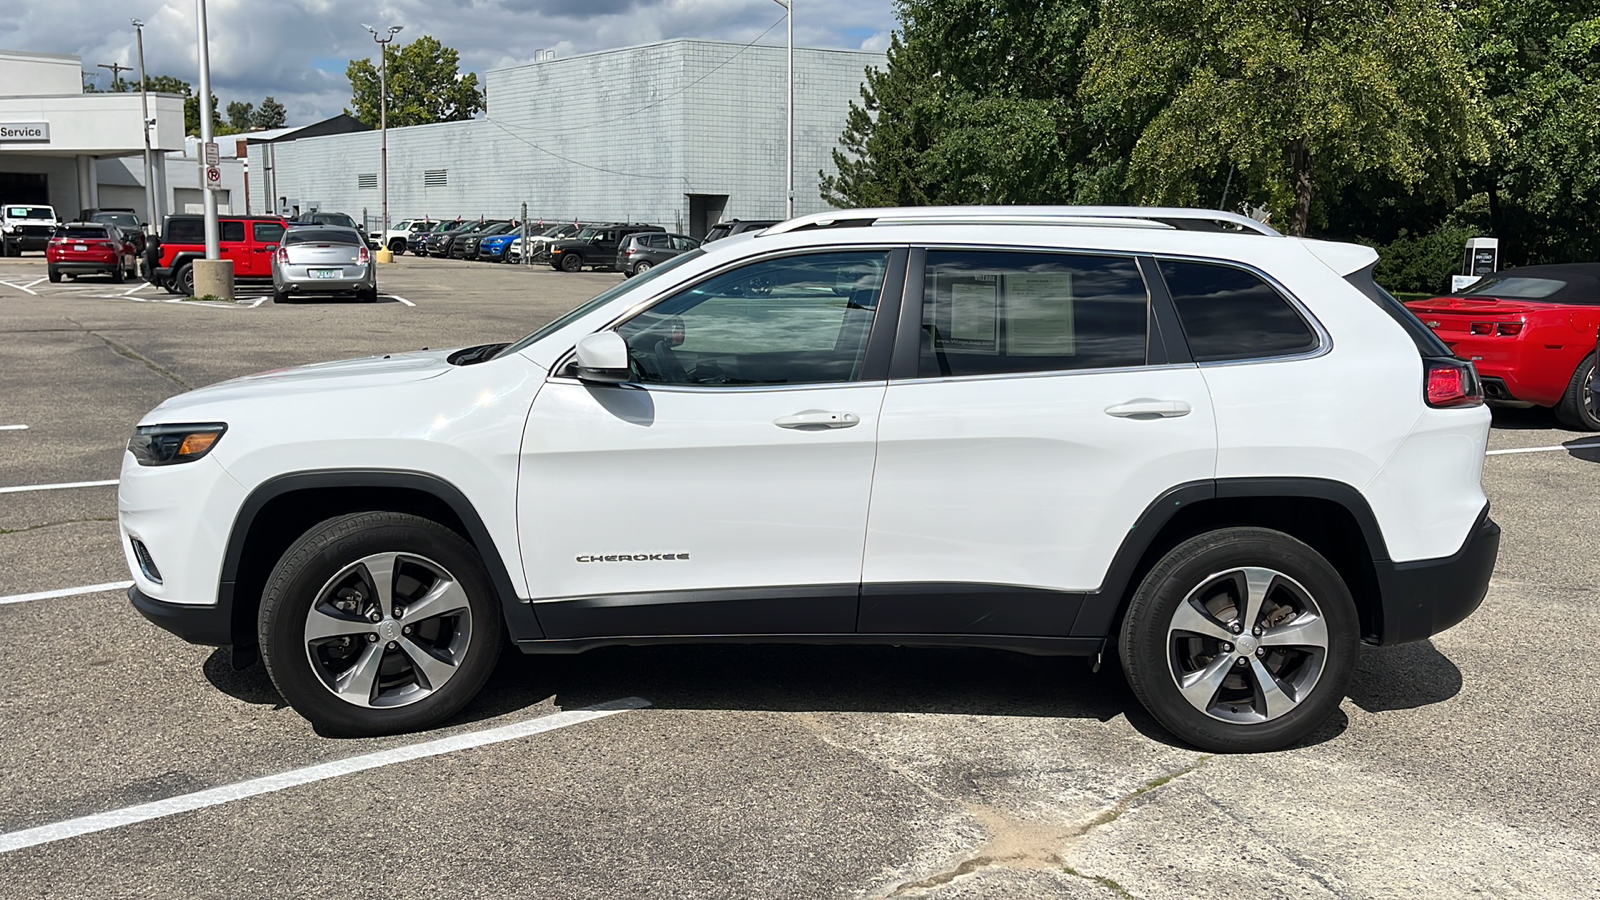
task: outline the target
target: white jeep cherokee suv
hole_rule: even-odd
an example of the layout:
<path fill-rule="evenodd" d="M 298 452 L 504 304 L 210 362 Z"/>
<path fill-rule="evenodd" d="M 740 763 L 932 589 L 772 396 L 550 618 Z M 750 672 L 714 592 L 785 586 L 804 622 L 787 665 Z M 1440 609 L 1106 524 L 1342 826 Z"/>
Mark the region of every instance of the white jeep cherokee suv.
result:
<path fill-rule="evenodd" d="M 711 243 L 614 287 L 515 343 L 324 364 L 241 378 L 171 398 L 142 419 L 123 462 L 118 519 L 141 614 L 194 643 L 234 646 L 237 661 L 260 655 L 287 702 L 327 731 L 367 735 L 426 727 L 456 712 L 480 689 L 507 639 L 526 653 L 568 653 L 602 645 L 699 642 L 885 643 L 1095 656 L 1114 646 L 1134 692 L 1181 739 L 1215 751 L 1279 748 L 1317 728 L 1341 702 L 1361 643 L 1420 641 L 1464 619 L 1484 598 L 1500 540 L 1479 481 L 1490 419 L 1475 373 L 1372 280 L 1372 249 L 1284 237 L 1242 216 L 1191 210 L 1072 208 L 947 208 L 834 212 Z"/>

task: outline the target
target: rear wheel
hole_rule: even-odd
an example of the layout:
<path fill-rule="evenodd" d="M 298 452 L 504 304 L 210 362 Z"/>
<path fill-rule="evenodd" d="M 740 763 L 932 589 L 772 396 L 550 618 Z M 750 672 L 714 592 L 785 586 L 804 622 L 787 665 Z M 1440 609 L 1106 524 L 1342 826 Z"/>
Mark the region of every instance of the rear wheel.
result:
<path fill-rule="evenodd" d="M 1557 417 L 1566 426 L 1574 430 L 1600 431 L 1600 411 L 1597 407 L 1597 400 L 1593 385 L 1596 368 L 1596 354 L 1591 354 L 1577 367 L 1562 399 L 1556 408 Z"/>
<path fill-rule="evenodd" d="M 62 280 L 62 273 L 56 269 L 52 267 L 48 269 L 48 280 L 52 283 L 60 283 Z"/>
<path fill-rule="evenodd" d="M 462 537 L 430 520 L 399 513 L 371 512 L 336 517 L 314 527 L 289 548 L 277 565 L 263 594 L 257 630 L 263 659 L 275 685 L 291 706 L 320 728 L 340 735 L 367 736 L 426 728 L 457 712 L 481 689 L 496 661 L 502 640 L 502 620 L 478 553 Z"/>
<path fill-rule="evenodd" d="M 1251 752 L 1280 749 L 1302 738 L 1325 722 L 1341 701 L 1353 672 L 1359 638 L 1357 612 L 1348 589 L 1337 571 L 1311 547 L 1281 532 L 1246 527 L 1217 530 L 1185 541 L 1162 558 L 1141 583 L 1124 618 L 1118 649 L 1131 689 L 1150 713 L 1178 738 L 1212 751 Z"/>
<path fill-rule="evenodd" d="M 643 274 L 647 272 L 651 269 L 652 265 L 649 261 L 639 261 L 635 267 L 635 274 Z"/>
<path fill-rule="evenodd" d="M 118 284 L 123 284 L 126 280 L 126 273 L 122 262 L 119 260 L 112 271 L 111 276 L 112 282 Z"/>
<path fill-rule="evenodd" d="M 371 290 L 365 290 L 357 292 L 357 297 L 361 303 L 376 303 L 378 299 L 378 293 L 376 289 Z"/>
<path fill-rule="evenodd" d="M 560 264 L 561 270 L 565 272 L 577 272 L 581 270 L 584 263 L 582 257 L 574 253 L 568 253 L 563 255 Z"/>
<path fill-rule="evenodd" d="M 194 295 L 194 276 L 192 264 L 185 264 L 174 274 L 172 280 L 175 287 L 175 293 L 190 296 Z"/>

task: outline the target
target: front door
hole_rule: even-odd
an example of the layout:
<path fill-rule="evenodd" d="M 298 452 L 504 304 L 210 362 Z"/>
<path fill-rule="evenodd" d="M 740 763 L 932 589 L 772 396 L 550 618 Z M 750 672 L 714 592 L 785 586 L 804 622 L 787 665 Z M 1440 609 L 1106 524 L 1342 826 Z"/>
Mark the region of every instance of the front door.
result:
<path fill-rule="evenodd" d="M 897 251 L 869 250 L 802 254 L 747 263 L 672 294 L 615 328 L 628 344 L 635 380 L 625 385 L 583 384 L 558 367 L 533 404 L 524 440 L 517 501 L 522 551 L 539 620 L 549 638 L 628 635 L 803 634 L 853 632 L 879 415 L 884 393 L 888 342 L 873 335 L 876 311 L 887 282 L 898 282 Z"/>
<path fill-rule="evenodd" d="M 863 579 L 860 630 L 865 633 L 956 633 L 1069 636 L 1085 595 L 1098 589 L 1117 550 L 1146 507 L 1174 485 L 1214 478 L 1217 456 L 1216 426 L 1207 385 L 1196 366 L 1167 360 L 1161 340 L 1151 340 L 1151 298 L 1135 258 L 1108 255 L 929 249 L 923 281 L 922 336 L 914 377 L 890 382 L 882 416 Z"/>

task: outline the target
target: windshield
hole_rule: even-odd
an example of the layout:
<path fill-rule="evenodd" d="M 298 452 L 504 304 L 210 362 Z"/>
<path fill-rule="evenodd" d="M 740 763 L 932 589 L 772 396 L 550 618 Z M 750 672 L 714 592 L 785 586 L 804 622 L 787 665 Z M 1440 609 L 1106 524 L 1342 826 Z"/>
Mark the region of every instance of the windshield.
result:
<path fill-rule="evenodd" d="M 516 353 L 625 294 L 631 292 L 668 271 L 704 254 L 703 250 L 697 249 L 677 256 L 614 286 L 553 320 L 531 334 L 502 350 L 496 357 Z"/>
<path fill-rule="evenodd" d="M 40 219 L 54 220 L 56 218 L 52 208 L 45 207 L 10 206 L 6 208 L 6 216 L 11 218 Z"/>
<path fill-rule="evenodd" d="M 313 243 L 331 243 L 357 245 L 361 243 L 360 237 L 352 230 L 329 228 L 303 228 L 288 230 L 283 239 L 283 243 L 287 245 Z"/>
<path fill-rule="evenodd" d="M 563 225 L 555 225 L 547 228 L 538 234 L 541 236 L 552 237 L 559 235 L 567 226 Z"/>
<path fill-rule="evenodd" d="M 603 233 L 604 229 L 598 227 L 590 226 L 584 228 L 573 237 L 574 240 L 586 240 L 590 238 Z"/>
<path fill-rule="evenodd" d="M 1513 275 L 1496 275 L 1485 277 L 1461 292 L 1461 296 L 1486 296 L 1506 299 L 1537 300 L 1547 298 L 1564 288 L 1567 283 L 1557 279 L 1530 277 L 1520 277 Z"/>
<path fill-rule="evenodd" d="M 115 213 L 100 213 L 93 216 L 91 221 L 108 223 L 124 227 L 136 229 L 140 227 L 139 219 L 132 213 L 119 212 Z"/>

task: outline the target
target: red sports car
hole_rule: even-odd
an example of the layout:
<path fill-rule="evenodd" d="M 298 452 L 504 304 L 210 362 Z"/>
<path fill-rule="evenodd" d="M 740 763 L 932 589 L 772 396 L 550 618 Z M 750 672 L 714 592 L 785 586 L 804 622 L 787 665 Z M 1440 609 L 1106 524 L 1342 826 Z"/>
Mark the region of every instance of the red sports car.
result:
<path fill-rule="evenodd" d="M 1597 336 L 1600 331 L 1600 262 L 1522 267 L 1487 275 L 1460 294 L 1407 302 L 1407 306 L 1450 347 L 1455 356 L 1476 363 L 1488 400 L 1553 408 L 1567 427 L 1600 432 L 1600 415 L 1590 386 L 1595 372 Z"/>

